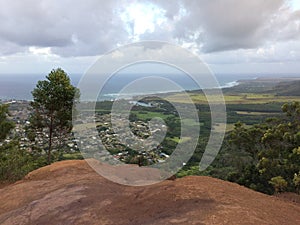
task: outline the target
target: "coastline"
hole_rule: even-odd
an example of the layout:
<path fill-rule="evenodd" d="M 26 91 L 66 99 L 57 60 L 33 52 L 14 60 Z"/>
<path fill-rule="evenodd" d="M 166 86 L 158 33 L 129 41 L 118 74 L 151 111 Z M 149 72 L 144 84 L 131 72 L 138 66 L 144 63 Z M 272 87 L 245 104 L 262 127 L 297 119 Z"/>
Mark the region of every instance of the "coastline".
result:
<path fill-rule="evenodd" d="M 251 79 L 240 79 L 228 82 L 215 88 L 220 88 L 224 91 L 228 91 L 232 88 L 242 88 L 247 86 L 254 87 L 272 88 L 281 83 L 291 82 L 296 81 L 300 81 L 300 76 L 276 77 L 274 74 L 274 77 L 263 76 L 259 77 L 255 77 Z M 125 93 L 127 94 L 113 93 L 108 93 L 102 94 L 100 98 L 96 101 L 112 101 L 116 99 L 120 99 L 131 100 L 135 98 L 140 96 L 160 94 L 170 94 L 183 91 L 184 90 L 167 90 L 165 91 L 153 92 Z M 0 92 L 0 102 L 6 103 L 16 101 L 24 101 L 28 102 L 32 101 L 32 98 L 26 97 L 25 98 L 21 97 L 15 97 L 3 95 L 2 97 Z M 202 89 L 191 88 L 191 89 L 186 88 L 185 91 L 197 91 Z M 24 90 L 25 93 L 21 96 L 29 96 L 30 90 Z"/>

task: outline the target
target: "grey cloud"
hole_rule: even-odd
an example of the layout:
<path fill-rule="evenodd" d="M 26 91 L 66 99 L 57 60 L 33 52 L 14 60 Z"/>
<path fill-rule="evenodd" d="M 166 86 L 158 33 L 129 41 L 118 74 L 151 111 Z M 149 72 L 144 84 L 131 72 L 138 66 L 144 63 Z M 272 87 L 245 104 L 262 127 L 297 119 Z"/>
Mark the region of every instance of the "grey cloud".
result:
<path fill-rule="evenodd" d="M 172 41 L 173 37 L 172 33 L 171 32 L 167 32 L 165 31 L 167 30 L 162 27 L 156 27 L 154 32 L 148 32 L 148 31 L 141 35 L 140 36 L 140 40 L 155 40 L 168 41 Z"/>
<path fill-rule="evenodd" d="M 59 24 L 62 19 L 60 13 L 63 13 L 60 11 L 55 11 L 55 9 L 46 7 L 43 1 L 10 1 L 10 2 L 2 0 L 1 2 L 0 15 L 0 32 L 1 38 L 11 42 L 13 42 L 21 46 L 32 45 L 47 47 L 50 46 L 62 46 L 66 45 L 69 41 L 69 33 L 66 29 L 63 33 L 63 30 L 59 30 L 60 26 Z"/>
<path fill-rule="evenodd" d="M 284 0 L 267 0 L 263 1 L 259 0 L 254 0 L 250 1 L 244 0 L 221 0 L 207 1 L 185 0 L 184 5 L 190 13 L 179 25 L 181 27 L 185 27 L 189 32 L 194 33 L 198 30 L 203 31 L 201 35 L 196 39 L 191 41 L 202 43 L 204 52 L 209 52 L 226 50 L 244 48 L 251 48 L 256 47 L 262 44 L 268 36 L 269 34 L 265 32 L 269 25 L 272 18 L 284 4 Z"/>
<path fill-rule="evenodd" d="M 25 47 L 21 47 L 18 45 L 14 43 L 2 40 L 1 38 L 0 40 L 0 56 L 3 55 L 9 55 L 17 53 L 21 51 L 26 51 L 26 48 Z"/>
<path fill-rule="evenodd" d="M 191 43 L 198 48 L 200 52 L 208 53 L 241 49 L 254 49 L 272 42 L 277 42 L 291 40 L 299 40 L 300 36 L 299 24 L 300 18 L 300 12 L 292 12 L 285 6 L 286 0 L 182 0 L 172 1 L 150 0 L 116 0 L 112 1 L 100 0 L 73 1 L 69 0 L 43 0 L 39 1 L 31 0 L 18 1 L 0 0 L 0 47 L 0 55 L 10 54 L 28 49 L 29 46 L 50 47 L 53 53 L 66 57 L 71 56 L 89 56 L 101 54 L 119 45 L 132 42 L 131 30 L 132 24 L 125 24 L 120 15 L 129 4 L 146 3 L 151 3 L 164 9 L 165 22 L 155 26 L 154 32 L 147 31 L 138 38 L 142 40 L 161 40 L 176 43 Z"/>
<path fill-rule="evenodd" d="M 52 47 L 54 53 L 64 56 L 70 56 L 91 55 L 100 54 L 108 49 L 115 47 L 117 43 L 127 42 L 128 35 L 120 18 L 115 14 L 114 10 L 117 5 L 117 1 L 100 1 L 96 0 L 78 1 L 35 1 L 31 0 L 23 1 L 12 1 L 0 0 L 0 36 L 3 41 L 15 43 L 15 45 L 19 45 L 20 49 L 25 46 Z"/>

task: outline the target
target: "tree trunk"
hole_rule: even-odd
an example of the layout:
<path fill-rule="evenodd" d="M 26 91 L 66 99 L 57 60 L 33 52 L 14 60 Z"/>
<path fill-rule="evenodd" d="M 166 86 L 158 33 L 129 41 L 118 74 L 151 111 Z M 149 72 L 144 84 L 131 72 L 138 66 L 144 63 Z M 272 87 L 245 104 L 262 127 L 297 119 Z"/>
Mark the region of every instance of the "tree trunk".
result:
<path fill-rule="evenodd" d="M 52 163 L 51 162 L 51 156 L 52 144 L 53 128 L 53 119 L 51 115 L 50 121 L 49 136 L 49 144 L 48 148 L 49 146 L 48 153 L 48 164 Z"/>

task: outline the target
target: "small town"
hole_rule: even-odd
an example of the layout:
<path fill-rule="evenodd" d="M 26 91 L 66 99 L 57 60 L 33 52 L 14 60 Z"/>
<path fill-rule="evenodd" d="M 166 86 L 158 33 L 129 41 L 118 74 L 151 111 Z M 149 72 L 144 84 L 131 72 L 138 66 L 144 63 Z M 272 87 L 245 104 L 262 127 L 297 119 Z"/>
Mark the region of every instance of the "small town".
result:
<path fill-rule="evenodd" d="M 87 118 L 81 120 L 79 125 L 74 129 L 79 128 L 80 134 L 80 138 L 75 137 L 72 131 L 70 135 L 66 136 L 64 141 L 67 147 L 67 151 L 64 152 L 72 153 L 81 151 L 81 152 L 84 157 L 86 152 L 93 152 L 93 157 L 100 159 L 98 160 L 108 161 L 112 156 L 115 162 L 120 161 L 126 163 L 131 163 L 138 164 L 141 156 L 143 160 L 143 165 L 150 165 L 156 163 L 164 162 L 170 156 L 162 152 L 163 148 L 156 140 L 144 141 L 152 135 L 159 135 L 166 131 L 166 125 L 154 126 L 151 133 L 146 122 L 138 120 L 130 122 L 130 127 L 133 134 L 143 142 L 143 146 L 139 145 L 139 149 L 134 148 L 135 143 L 126 138 L 127 134 L 123 132 L 121 136 L 115 133 L 112 127 L 110 114 L 106 114 L 96 113 L 95 118 Z M 7 101 L 3 101 L 2 104 L 9 104 L 10 119 L 16 124 L 12 134 L 8 136 L 4 142 L 9 143 L 15 137 L 19 137 L 20 148 L 30 151 L 34 145 L 43 148 L 45 144 L 42 137 L 48 135 L 45 130 L 34 138 L 36 140 L 30 140 L 26 131 L 26 127 L 30 125 L 29 116 L 31 112 L 30 107 L 30 102 L 23 100 L 11 100 Z M 93 119 L 96 121 L 96 129 L 99 133 L 94 134 L 93 129 L 95 124 L 87 123 L 87 121 L 91 121 Z M 125 125 L 127 121 L 123 121 L 121 117 L 117 122 L 119 126 Z M 127 143 L 121 143 L 123 139 Z M 131 102 L 131 104 L 136 104 L 136 102 Z M 99 147 L 99 143 L 103 148 Z"/>
<path fill-rule="evenodd" d="M 162 135 L 166 132 L 167 128 L 165 125 L 156 124 L 152 124 L 151 131 L 149 129 L 148 123 L 140 120 L 130 121 L 129 124 L 130 129 L 129 131 L 124 128 L 128 122 L 122 117 L 118 118 L 115 122 L 121 130 L 115 132 L 111 122 L 111 114 L 106 114 L 96 113 L 95 118 L 85 118 L 84 121 L 79 121 L 79 125 L 75 125 L 74 130 L 80 133 L 77 138 L 76 136 L 75 142 L 82 146 L 81 150 L 83 154 L 92 152 L 97 155 L 91 155 L 94 157 L 102 159 L 100 160 L 109 161 L 108 156 L 110 152 L 114 159 L 125 163 L 138 164 L 139 162 L 139 157 L 143 159 L 143 165 L 148 165 L 165 161 L 170 156 L 163 152 L 163 147 L 155 139 L 151 139 L 151 136 Z M 130 131 L 140 140 L 142 144 L 136 145 L 138 144 L 127 137 L 130 137 Z M 95 134 L 95 124 L 87 121 L 95 121 L 97 131 Z"/>

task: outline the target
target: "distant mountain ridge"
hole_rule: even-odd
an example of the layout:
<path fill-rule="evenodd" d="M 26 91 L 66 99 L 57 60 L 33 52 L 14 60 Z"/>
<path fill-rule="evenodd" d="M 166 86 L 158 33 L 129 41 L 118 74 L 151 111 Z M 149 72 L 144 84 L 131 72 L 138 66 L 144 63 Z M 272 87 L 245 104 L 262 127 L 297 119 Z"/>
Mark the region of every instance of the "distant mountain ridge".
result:
<path fill-rule="evenodd" d="M 223 91 L 225 93 L 249 93 L 274 94 L 280 96 L 300 96 L 300 77 L 298 78 L 294 77 L 296 78 L 259 78 L 252 80 L 239 80 L 238 82 L 239 84 L 233 87 L 228 88 L 224 88 Z"/>
<path fill-rule="evenodd" d="M 286 96 L 300 96 L 300 80 L 295 80 L 297 81 L 282 82 L 277 85 L 274 87 L 274 91 L 275 91 L 277 95 Z"/>

